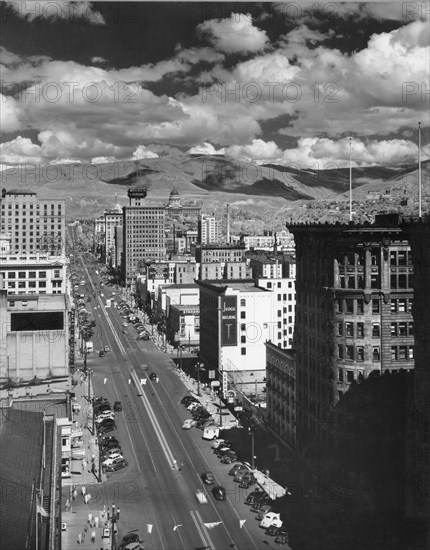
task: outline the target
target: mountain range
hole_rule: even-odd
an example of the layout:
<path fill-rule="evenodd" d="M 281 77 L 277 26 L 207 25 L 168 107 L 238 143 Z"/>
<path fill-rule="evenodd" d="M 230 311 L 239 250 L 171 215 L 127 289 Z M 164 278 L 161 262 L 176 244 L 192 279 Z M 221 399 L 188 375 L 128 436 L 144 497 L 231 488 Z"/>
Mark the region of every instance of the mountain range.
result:
<path fill-rule="evenodd" d="M 270 217 L 284 224 L 286 216 L 293 217 L 296 207 L 323 202 L 347 202 L 349 195 L 349 168 L 317 170 L 271 164 L 242 163 L 222 156 L 187 155 L 183 154 L 133 161 L 120 161 L 102 164 L 61 163 L 30 166 L 3 166 L 0 175 L 2 182 L 1 187 L 7 189 L 28 189 L 36 191 L 40 197 L 58 197 L 66 199 L 66 212 L 69 219 L 93 218 L 117 204 L 121 206 L 128 204 L 127 191 L 129 187 L 146 186 L 149 192 L 146 201 L 149 205 L 166 204 L 170 193 L 175 187 L 184 204 L 194 202 L 201 204 L 204 213 L 225 211 L 226 204 L 237 210 L 244 210 L 259 219 Z M 393 196 L 412 197 L 418 193 L 418 164 L 387 167 L 375 166 L 352 168 L 353 198 L 363 201 L 379 193 Z M 423 197 L 429 196 L 430 178 L 430 160 L 422 162 Z"/>

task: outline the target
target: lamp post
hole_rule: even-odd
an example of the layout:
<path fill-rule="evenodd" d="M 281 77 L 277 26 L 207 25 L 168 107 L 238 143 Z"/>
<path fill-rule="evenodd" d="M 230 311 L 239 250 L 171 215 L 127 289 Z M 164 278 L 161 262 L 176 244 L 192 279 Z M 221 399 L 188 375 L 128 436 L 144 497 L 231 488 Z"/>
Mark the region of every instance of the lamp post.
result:
<path fill-rule="evenodd" d="M 197 380 L 198 384 L 197 389 L 197 393 L 200 397 L 200 369 L 204 370 L 204 364 L 199 362 L 198 362 L 195 367 L 196 370 L 197 368 Z"/>
<path fill-rule="evenodd" d="M 251 437 L 251 469 L 254 470 L 255 468 L 255 455 L 254 457 L 255 449 L 255 427 L 253 423 L 252 423 L 250 427 L 248 429 L 249 434 Z"/>
<path fill-rule="evenodd" d="M 88 377 L 88 396 L 87 398 L 89 403 L 91 400 L 91 377 L 93 373 L 94 372 L 90 369 L 89 368 L 87 373 Z"/>
<path fill-rule="evenodd" d="M 118 518 L 117 517 L 117 513 L 116 508 L 114 503 L 112 504 L 111 517 L 111 549 L 113 550 L 116 548 L 115 541 L 115 526 Z"/>

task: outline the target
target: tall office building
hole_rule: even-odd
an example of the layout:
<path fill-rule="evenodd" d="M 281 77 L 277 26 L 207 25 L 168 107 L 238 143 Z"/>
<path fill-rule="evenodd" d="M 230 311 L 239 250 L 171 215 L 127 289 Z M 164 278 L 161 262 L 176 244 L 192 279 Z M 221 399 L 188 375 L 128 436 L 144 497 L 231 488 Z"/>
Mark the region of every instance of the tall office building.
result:
<path fill-rule="evenodd" d="M 222 239 L 222 221 L 218 219 L 213 216 L 201 216 L 198 223 L 198 235 L 199 243 L 204 244 L 216 244 L 221 243 Z"/>
<path fill-rule="evenodd" d="M 414 368 L 414 324 L 412 316 L 413 288 L 413 269 L 409 243 L 399 227 L 398 215 L 377 216 L 374 225 L 335 224 L 287 225 L 295 238 L 297 262 L 295 337 L 297 372 L 297 443 L 300 451 L 328 444 L 335 434 L 331 433 L 328 419 L 339 400 L 352 384 L 366 378 L 375 371 L 379 373 L 403 369 L 408 370 Z"/>
<path fill-rule="evenodd" d="M 112 210 L 104 212 L 105 228 L 105 242 L 106 260 L 106 264 L 115 267 L 115 227 L 122 227 L 123 219 L 123 214 L 121 210 Z"/>
<path fill-rule="evenodd" d="M 0 201 L 1 214 L 0 221 L 0 233 L 10 233 L 10 254 L 30 254 L 36 252 L 44 252 L 56 256 L 64 256 L 65 252 L 65 201 L 61 199 L 38 199 L 35 192 L 16 190 L 7 191 L 2 189 Z"/>

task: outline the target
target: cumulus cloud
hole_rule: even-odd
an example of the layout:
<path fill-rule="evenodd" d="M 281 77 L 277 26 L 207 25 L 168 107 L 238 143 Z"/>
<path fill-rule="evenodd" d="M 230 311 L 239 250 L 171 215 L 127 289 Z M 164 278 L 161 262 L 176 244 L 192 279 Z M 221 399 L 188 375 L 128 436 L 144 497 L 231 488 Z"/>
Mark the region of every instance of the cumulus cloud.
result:
<path fill-rule="evenodd" d="M 201 47 L 199 48 L 195 47 L 186 49 L 182 49 L 181 43 L 176 45 L 175 51 L 176 55 L 179 60 L 184 61 L 193 65 L 203 61 L 210 63 L 214 63 L 223 61 L 225 57 L 223 53 L 215 51 L 211 48 L 207 47 Z"/>
<path fill-rule="evenodd" d="M 20 113 L 19 104 L 13 97 L 7 96 L 0 94 L 0 125 L 3 132 L 13 132 L 21 128 L 21 123 L 19 119 Z"/>
<path fill-rule="evenodd" d="M 133 153 L 131 158 L 134 160 L 147 159 L 154 158 L 158 158 L 159 155 L 150 150 L 147 149 L 145 145 L 139 145 Z"/>
<path fill-rule="evenodd" d="M 225 152 L 225 148 L 220 148 L 222 149 L 216 150 L 215 148 L 212 144 L 208 142 L 203 142 L 205 143 L 190 148 L 187 152 L 189 154 L 215 155 L 223 155 Z"/>
<path fill-rule="evenodd" d="M 90 163 L 93 164 L 101 164 L 115 162 L 116 160 L 116 158 L 112 156 L 106 157 L 100 156 L 102 157 L 98 157 L 92 158 Z"/>
<path fill-rule="evenodd" d="M 251 144 L 240 146 L 236 145 L 228 147 L 226 150 L 226 155 L 230 156 L 236 159 L 241 159 L 258 162 L 262 162 L 279 158 L 282 154 L 282 152 L 274 141 L 266 142 L 261 139 L 254 139 Z"/>
<path fill-rule="evenodd" d="M 333 140 L 326 138 L 300 138 L 296 148 L 288 149 L 283 152 L 281 163 L 299 169 L 325 169 L 344 168 L 349 166 L 350 145 L 349 138 L 343 138 L 339 140 Z M 410 141 L 401 139 L 383 140 L 361 140 L 354 137 L 351 141 L 351 158 L 353 166 L 385 165 L 415 162 L 417 158 L 417 145 Z"/>
<path fill-rule="evenodd" d="M 268 36 L 265 31 L 253 26 L 250 14 L 236 14 L 232 13 L 230 18 L 205 21 L 196 27 L 199 33 L 206 36 L 215 48 L 230 54 L 240 52 L 255 52 L 265 49 L 269 44 Z"/>
<path fill-rule="evenodd" d="M 39 145 L 35 144 L 28 138 L 24 138 L 18 135 L 14 140 L 7 142 L 0 143 L 0 158 L 3 163 L 12 164 L 35 164 L 41 162 L 42 158 L 41 148 Z"/>
<path fill-rule="evenodd" d="M 93 10 L 92 2 L 84 1 L 70 1 L 64 0 L 61 2 L 42 2 L 38 0 L 27 0 L 22 2 L 18 2 L 14 0 L 6 0 L 9 7 L 20 17 L 28 21 L 33 21 L 39 18 L 54 21 L 61 19 L 69 21 L 80 19 L 87 20 L 90 24 L 99 25 L 105 25 L 105 19 L 99 11 Z"/>

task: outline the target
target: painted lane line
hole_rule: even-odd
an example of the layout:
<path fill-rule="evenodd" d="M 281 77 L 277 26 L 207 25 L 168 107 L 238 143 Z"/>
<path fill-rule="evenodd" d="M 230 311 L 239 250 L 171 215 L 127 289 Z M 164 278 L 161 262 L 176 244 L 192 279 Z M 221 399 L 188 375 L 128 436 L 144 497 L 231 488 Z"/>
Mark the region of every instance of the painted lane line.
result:
<path fill-rule="evenodd" d="M 203 530 L 203 525 L 200 525 L 199 521 L 197 517 L 197 512 L 192 510 L 191 509 L 190 514 L 192 519 L 198 532 L 201 539 L 205 547 L 210 548 L 214 549 L 213 545 L 210 545 L 208 540 L 205 538 L 205 534 Z"/>
<path fill-rule="evenodd" d="M 177 467 L 177 462 L 168 444 L 163 432 L 161 428 L 154 412 L 145 393 L 142 391 L 140 398 L 144 404 L 146 408 L 148 416 L 153 426 L 154 431 L 157 437 L 168 462 L 171 468 L 176 469 Z M 133 369 L 130 373 L 131 377 L 135 384 L 138 389 L 142 389 L 139 378 L 138 378 L 136 373 Z"/>

